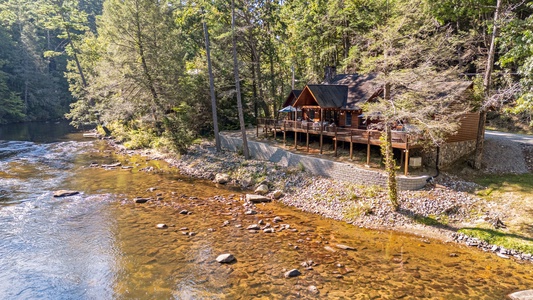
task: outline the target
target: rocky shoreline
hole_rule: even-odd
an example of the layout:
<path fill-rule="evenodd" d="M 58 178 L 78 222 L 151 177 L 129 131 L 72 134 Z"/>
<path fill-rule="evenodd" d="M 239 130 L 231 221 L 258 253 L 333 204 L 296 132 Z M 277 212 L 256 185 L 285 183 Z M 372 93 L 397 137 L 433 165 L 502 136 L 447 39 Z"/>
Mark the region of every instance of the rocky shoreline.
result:
<path fill-rule="evenodd" d="M 475 183 L 467 182 L 448 174 L 443 174 L 436 179 L 434 184 L 417 191 L 399 191 L 400 210 L 394 211 L 391 207 L 385 190 L 376 186 L 363 186 L 308 174 L 302 167 L 281 167 L 268 161 L 246 160 L 236 153 L 225 151 L 217 153 L 212 143 L 206 142 L 192 146 L 189 152 L 179 158 L 171 154 L 163 154 L 145 150 L 141 151 L 126 150 L 123 146 L 110 140 L 110 144 L 124 154 L 140 154 L 155 159 L 164 160 L 187 176 L 239 187 L 250 192 L 260 186 L 266 186 L 269 190 L 263 193 L 267 197 L 301 210 L 369 229 L 392 230 L 417 235 L 423 238 L 435 238 L 445 242 L 454 242 L 492 252 L 502 258 L 511 258 L 516 260 L 533 262 L 532 255 L 492 245 L 456 232 L 464 225 L 482 222 L 497 223 L 502 217 L 502 213 L 481 199 L 469 193 L 479 187 Z M 224 181 L 218 181 L 220 176 L 224 177 Z"/>

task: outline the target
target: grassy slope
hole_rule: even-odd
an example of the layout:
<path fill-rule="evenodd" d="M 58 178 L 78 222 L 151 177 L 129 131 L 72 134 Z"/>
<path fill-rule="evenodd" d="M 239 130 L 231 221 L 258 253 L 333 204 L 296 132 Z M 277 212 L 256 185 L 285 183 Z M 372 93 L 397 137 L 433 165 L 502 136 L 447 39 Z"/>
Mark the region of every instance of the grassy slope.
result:
<path fill-rule="evenodd" d="M 506 228 L 498 229 L 490 228 L 486 225 L 466 228 L 462 228 L 460 232 L 479 238 L 493 244 L 501 246 L 509 249 L 516 249 L 524 252 L 533 254 L 533 174 L 527 174 L 513 175 L 515 174 L 503 175 L 484 175 L 481 177 L 472 178 L 475 182 L 487 188 L 486 189 L 478 191 L 478 195 L 491 202 L 494 206 L 498 206 L 506 215 L 504 221 Z"/>

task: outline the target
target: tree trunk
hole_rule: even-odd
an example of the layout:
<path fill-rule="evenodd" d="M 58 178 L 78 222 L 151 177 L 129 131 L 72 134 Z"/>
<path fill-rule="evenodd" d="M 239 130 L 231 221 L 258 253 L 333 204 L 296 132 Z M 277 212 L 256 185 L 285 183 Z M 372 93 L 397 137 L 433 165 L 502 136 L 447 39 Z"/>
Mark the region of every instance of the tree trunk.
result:
<path fill-rule="evenodd" d="M 159 106 L 158 99 L 159 97 L 154 85 L 153 79 L 150 73 L 146 59 L 146 56 L 144 52 L 144 41 L 142 37 L 141 23 L 139 14 L 140 8 L 136 7 L 135 19 L 136 25 L 136 32 L 135 32 L 137 39 L 137 44 L 142 67 L 144 75 L 147 81 L 147 85 L 150 91 L 154 105 L 152 108 L 152 117 L 155 123 L 157 121 L 157 116 L 155 107 Z M 138 7 L 138 2 L 135 3 Z"/>
<path fill-rule="evenodd" d="M 252 52 L 252 68 L 255 68 L 255 77 L 257 85 L 259 96 L 256 100 L 256 103 L 260 106 L 264 113 L 265 117 L 270 117 L 270 112 L 268 106 L 265 101 L 264 96 L 262 85 L 262 79 L 260 58 L 260 54 L 257 50 L 256 44 L 253 39 L 253 35 L 251 35 L 250 40 Z"/>
<path fill-rule="evenodd" d="M 386 124 L 386 130 L 385 151 L 385 165 L 388 177 L 387 185 L 388 189 L 389 199 L 394 210 L 398 210 L 399 206 L 398 199 L 398 195 L 396 173 L 396 167 L 393 155 L 392 140 L 391 128 L 391 124 Z"/>
<path fill-rule="evenodd" d="M 482 168 L 482 163 L 484 144 L 485 124 L 488 107 L 485 106 L 488 101 L 490 96 L 491 84 L 491 77 L 493 69 L 494 64 L 494 60 L 496 48 L 496 39 L 499 33 L 499 17 L 501 9 L 501 0 L 497 0 L 495 13 L 494 14 L 494 20 L 493 29 L 489 51 L 487 61 L 487 65 L 486 70 L 484 76 L 483 86 L 484 90 L 485 102 L 482 106 L 480 110 L 480 117 L 478 125 L 478 129 L 476 141 L 476 147 L 474 157 L 474 168 L 478 170 Z"/>
<path fill-rule="evenodd" d="M 398 200 L 397 182 L 396 175 L 396 167 L 394 158 L 393 154 L 392 141 L 391 125 L 392 120 L 388 120 L 385 125 L 385 134 L 386 134 L 384 143 L 381 145 L 382 149 L 382 153 L 385 157 L 385 166 L 388 177 L 387 184 L 389 199 L 394 210 L 398 210 L 399 207 Z M 390 100 L 390 91 L 391 87 L 389 82 L 386 82 L 384 86 L 384 99 Z"/>
<path fill-rule="evenodd" d="M 237 101 L 239 118 L 242 136 L 243 148 L 243 153 L 246 160 L 250 158 L 247 140 L 246 131 L 244 120 L 243 110 L 241 98 L 239 77 L 239 73 L 238 66 L 236 45 L 235 28 L 235 15 L 234 0 L 231 1 L 232 8 L 232 40 L 233 50 L 234 72 L 236 87 Z"/>
<path fill-rule="evenodd" d="M 210 90 L 211 104 L 213 121 L 214 135 L 215 135 L 216 151 L 219 152 L 221 151 L 221 145 L 219 133 L 217 113 L 217 107 L 214 86 L 214 81 L 211 62 L 210 51 L 210 47 L 208 29 L 204 19 L 203 25 L 205 37 L 205 41 L 207 61 L 209 77 L 210 85 Z"/>
<path fill-rule="evenodd" d="M 251 62 L 252 82 L 252 86 L 253 106 L 255 119 L 259 117 L 258 106 L 258 101 L 257 82 L 258 82 L 255 70 L 255 65 L 254 67 L 255 61 L 254 52 L 252 49 L 251 54 L 251 58 L 252 64 Z"/>
<path fill-rule="evenodd" d="M 72 48 L 75 62 L 80 76 L 82 81 L 83 87 L 85 88 L 87 87 L 87 83 L 80 63 L 77 54 L 77 49 L 74 45 L 72 41 L 69 29 L 67 28 L 66 30 L 69 43 Z"/>

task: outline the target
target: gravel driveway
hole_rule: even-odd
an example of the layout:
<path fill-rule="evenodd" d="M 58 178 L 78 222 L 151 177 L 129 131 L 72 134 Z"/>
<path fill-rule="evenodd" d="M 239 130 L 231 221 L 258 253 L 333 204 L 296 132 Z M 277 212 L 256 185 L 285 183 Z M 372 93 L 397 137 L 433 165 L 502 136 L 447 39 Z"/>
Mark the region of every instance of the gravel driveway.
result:
<path fill-rule="evenodd" d="M 529 172 L 528 164 L 529 160 L 526 156 L 527 150 L 533 148 L 533 136 L 528 135 L 516 134 L 487 130 L 485 134 L 485 142 L 483 160 L 483 165 L 485 166 L 485 170 L 490 173 L 512 173 L 521 174 Z"/>

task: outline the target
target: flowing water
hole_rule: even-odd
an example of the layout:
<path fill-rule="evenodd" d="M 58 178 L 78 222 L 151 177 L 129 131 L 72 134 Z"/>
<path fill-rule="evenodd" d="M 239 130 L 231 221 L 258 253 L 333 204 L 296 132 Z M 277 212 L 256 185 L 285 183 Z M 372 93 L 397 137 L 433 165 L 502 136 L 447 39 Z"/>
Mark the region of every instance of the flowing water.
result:
<path fill-rule="evenodd" d="M 294 299 L 298 298 L 325 299 L 503 299 L 508 293 L 533 287 L 533 265 L 519 263 L 465 247 L 391 232 L 366 230 L 305 213 L 274 203 L 258 205 L 256 215 L 244 215 L 246 209 L 240 199 L 243 191 L 225 189 L 207 181 L 193 180 L 180 176 L 160 161 L 150 161 L 140 157 L 116 156 L 103 142 L 84 139 L 61 124 L 18 124 L 0 128 L 0 299 Z M 245 228 L 260 221 L 271 223 L 276 229 L 276 233 L 253 232 Z M 231 253 L 237 258 L 233 264 L 219 264 L 214 260 L 221 253 Z M 54 199 L 53 191 L 60 189 L 78 190 L 80 195 Z M 132 168 L 103 169 L 90 164 L 108 164 L 117 161 Z M 284 278 L 284 271 L 298 268 L 302 274 L 293 278 Z M 146 204 L 134 204 L 133 197 L 152 197 Z M 335 244 L 349 245 L 357 250 L 341 250 Z M 313 269 L 307 269 L 299 264 L 311 260 Z M 168 229 L 155 228 L 158 223 L 167 223 Z M 273 223 L 275 215 L 283 218 L 283 223 Z M 310 285 L 318 288 L 318 295 L 309 290 Z M 290 229 L 281 230 L 280 224 L 290 224 Z M 192 214 L 180 214 L 185 209 Z"/>

